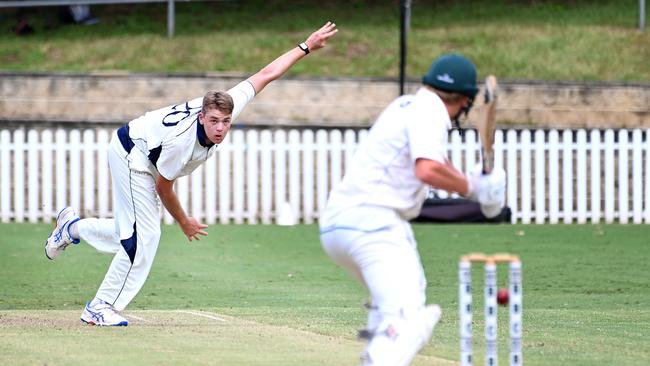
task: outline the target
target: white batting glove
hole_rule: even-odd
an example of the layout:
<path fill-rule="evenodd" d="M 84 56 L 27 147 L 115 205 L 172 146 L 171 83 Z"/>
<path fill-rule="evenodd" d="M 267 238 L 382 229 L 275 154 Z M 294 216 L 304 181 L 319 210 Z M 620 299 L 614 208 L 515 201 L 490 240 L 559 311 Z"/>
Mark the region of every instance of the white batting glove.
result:
<path fill-rule="evenodd" d="M 490 207 L 500 206 L 501 208 L 505 200 L 506 177 L 505 172 L 502 168 L 495 168 L 490 174 L 484 175 L 482 172 L 482 167 L 478 164 L 468 176 L 469 190 L 467 198 L 477 202 L 483 206 Z"/>

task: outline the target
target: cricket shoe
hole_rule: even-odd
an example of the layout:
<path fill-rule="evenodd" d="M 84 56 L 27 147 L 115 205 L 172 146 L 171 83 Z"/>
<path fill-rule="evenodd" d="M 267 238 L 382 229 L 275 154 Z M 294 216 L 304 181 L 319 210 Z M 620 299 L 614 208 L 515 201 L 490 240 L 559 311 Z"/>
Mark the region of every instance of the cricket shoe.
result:
<path fill-rule="evenodd" d="M 45 254 L 48 259 L 53 260 L 71 243 L 78 244 L 80 240 L 78 239 L 72 238 L 69 231 L 70 225 L 80 220 L 80 218 L 71 207 L 66 207 L 57 214 L 55 227 L 53 231 L 46 241 L 45 246 Z"/>
<path fill-rule="evenodd" d="M 430 305 L 407 317 L 401 316 L 394 316 L 386 319 L 379 325 L 378 329 L 372 337 L 361 356 L 362 366 L 405 366 L 409 365 L 417 353 L 429 342 L 433 329 L 438 322 L 441 316 L 441 308 L 437 305 Z"/>
<path fill-rule="evenodd" d="M 89 325 L 106 326 L 127 326 L 128 322 L 113 306 L 106 302 L 98 299 L 93 299 L 95 300 L 87 302 L 84 310 L 80 318 L 82 322 Z"/>

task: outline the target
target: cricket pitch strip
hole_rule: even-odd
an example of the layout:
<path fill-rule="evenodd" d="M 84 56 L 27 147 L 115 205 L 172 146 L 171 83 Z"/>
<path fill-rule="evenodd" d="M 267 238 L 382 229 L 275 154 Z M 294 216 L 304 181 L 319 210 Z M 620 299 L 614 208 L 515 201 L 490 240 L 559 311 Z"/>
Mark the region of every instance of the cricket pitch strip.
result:
<path fill-rule="evenodd" d="M 82 310 L 0 310 L 0 364 L 23 365 L 69 365 L 73 364 L 94 365 L 116 364 L 125 365 L 221 365 L 225 366 L 254 365 L 356 365 L 364 344 L 359 341 L 276 325 L 270 325 L 202 310 L 185 309 L 181 310 L 128 310 L 122 313 L 129 321 L 129 327 L 100 327 L 84 325 L 78 320 Z M 419 354 L 412 365 L 417 366 L 454 365 L 458 362 Z"/>

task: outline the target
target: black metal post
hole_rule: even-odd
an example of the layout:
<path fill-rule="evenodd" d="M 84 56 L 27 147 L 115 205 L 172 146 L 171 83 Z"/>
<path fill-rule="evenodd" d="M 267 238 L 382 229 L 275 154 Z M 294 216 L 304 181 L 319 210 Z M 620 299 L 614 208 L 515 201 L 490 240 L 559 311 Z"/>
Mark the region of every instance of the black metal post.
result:
<path fill-rule="evenodd" d="M 404 94 L 405 77 L 405 73 L 407 54 L 407 40 L 408 30 L 410 22 L 410 16 L 411 0 L 400 0 L 400 56 L 399 75 L 400 91 L 400 95 Z"/>

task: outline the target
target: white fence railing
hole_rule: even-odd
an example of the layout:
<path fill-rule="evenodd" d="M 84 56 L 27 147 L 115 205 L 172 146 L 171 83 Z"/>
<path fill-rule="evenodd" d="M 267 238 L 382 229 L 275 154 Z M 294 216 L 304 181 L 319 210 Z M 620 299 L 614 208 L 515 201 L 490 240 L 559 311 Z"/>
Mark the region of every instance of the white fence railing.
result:
<path fill-rule="evenodd" d="M 578 223 L 593 222 L 650 223 L 650 130 L 508 131 L 496 132 L 496 164 L 507 170 L 507 203 L 513 213 L 511 221 L 525 223 Z M 280 207 L 288 204 L 303 223 L 313 223 L 324 207 L 328 193 L 340 180 L 359 141 L 365 137 L 367 131 L 313 130 L 234 130 L 212 158 L 190 176 L 179 179 L 176 188 L 181 202 L 190 215 L 210 223 L 273 223 Z M 59 208 L 69 204 L 78 209 L 83 216 L 111 217 L 110 180 L 106 152 L 111 132 L 107 130 L 21 130 L 0 130 L 0 221 L 51 221 Z M 463 138 L 455 131 L 450 136 L 449 156 L 453 164 L 465 172 L 478 162 L 480 145 L 475 132 L 469 129 Z M 165 211 L 162 216 L 166 224 L 174 221 Z"/>

